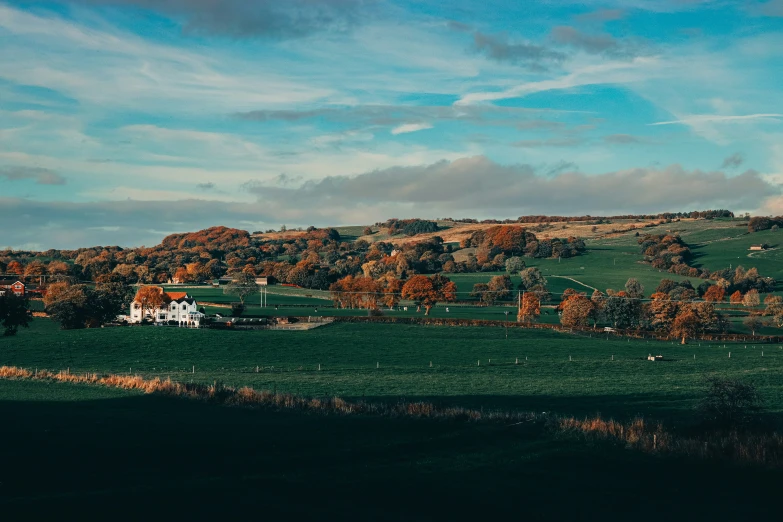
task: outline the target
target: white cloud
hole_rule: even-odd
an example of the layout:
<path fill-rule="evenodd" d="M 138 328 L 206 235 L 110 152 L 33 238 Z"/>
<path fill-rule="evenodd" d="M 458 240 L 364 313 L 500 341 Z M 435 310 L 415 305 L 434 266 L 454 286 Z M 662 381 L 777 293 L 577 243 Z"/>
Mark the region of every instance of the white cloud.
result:
<path fill-rule="evenodd" d="M 412 123 L 408 124 L 403 124 L 396 127 L 391 130 L 391 134 L 395 135 L 415 132 L 432 128 L 433 126 L 428 123 Z"/>
<path fill-rule="evenodd" d="M 694 115 L 686 116 L 676 120 L 651 123 L 650 125 L 673 125 L 677 124 L 690 125 L 702 123 L 709 123 L 714 122 L 718 123 L 735 122 L 762 119 L 771 119 L 775 120 L 783 118 L 783 114 L 775 113 L 762 113 L 760 114 L 736 115 Z"/>

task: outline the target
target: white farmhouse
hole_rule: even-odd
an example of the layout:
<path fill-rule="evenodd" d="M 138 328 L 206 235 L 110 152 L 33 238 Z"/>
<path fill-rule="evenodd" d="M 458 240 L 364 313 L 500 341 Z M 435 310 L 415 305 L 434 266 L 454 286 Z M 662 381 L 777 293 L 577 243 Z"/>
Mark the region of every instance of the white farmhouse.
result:
<path fill-rule="evenodd" d="M 160 290 L 165 296 L 164 300 L 167 304 L 152 310 L 145 310 L 146 319 L 157 324 L 162 324 L 172 321 L 176 321 L 178 326 L 195 327 L 199 327 L 205 315 L 198 311 L 198 305 L 195 299 L 184 292 L 166 292 L 161 287 Z M 129 323 L 140 323 L 142 320 L 142 310 L 141 303 L 134 298 L 128 318 Z"/>

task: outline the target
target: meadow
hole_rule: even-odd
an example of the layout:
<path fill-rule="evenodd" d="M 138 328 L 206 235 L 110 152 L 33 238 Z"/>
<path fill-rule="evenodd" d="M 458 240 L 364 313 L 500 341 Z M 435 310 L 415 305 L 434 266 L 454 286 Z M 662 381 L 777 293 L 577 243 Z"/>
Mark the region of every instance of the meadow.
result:
<path fill-rule="evenodd" d="M 0 338 L 0 365 L 57 370 L 69 368 L 71 372 L 128 373 L 207 383 L 215 381 L 310 396 L 331 396 L 378 401 L 425 400 L 444 405 L 581 415 L 598 413 L 625 419 L 638 415 L 679 422 L 688 420 L 705 387 L 704 378 L 716 374 L 755 382 L 766 399 L 769 412 L 783 412 L 783 398 L 778 391 L 783 384 L 783 347 L 776 345 L 690 345 L 574 335 L 548 330 L 507 329 L 499 328 L 451 327 L 336 323 L 308 331 L 228 331 L 151 327 L 109 328 L 61 332 L 54 323 L 41 318 L 14 338 Z M 666 362 L 650 362 L 645 359 L 651 353 L 664 355 Z"/>

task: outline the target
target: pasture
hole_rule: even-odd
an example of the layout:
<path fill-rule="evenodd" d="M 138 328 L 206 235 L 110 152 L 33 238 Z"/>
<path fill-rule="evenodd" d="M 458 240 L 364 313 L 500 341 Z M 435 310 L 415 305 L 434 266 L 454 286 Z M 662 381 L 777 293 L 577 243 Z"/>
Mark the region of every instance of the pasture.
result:
<path fill-rule="evenodd" d="M 689 419 L 704 387 L 705 376 L 723 375 L 752 381 L 760 388 L 772 412 L 783 411 L 783 397 L 778 393 L 783 383 L 783 348 L 776 345 L 688 345 L 580 336 L 545 330 L 508 329 L 508 340 L 504 328 L 449 327 L 337 323 L 306 332 L 278 331 L 223 331 L 152 327 L 110 328 L 73 331 L 59 331 L 55 324 L 43 318 L 14 338 L 0 338 L 0 364 L 55 370 L 69 368 L 73 372 L 130 373 L 209 383 L 218 380 L 231 385 L 244 385 L 311 396 L 336 396 L 384 401 L 423 399 L 446 405 L 583 415 L 598 413 L 625 418 L 639 415 L 681 421 Z M 645 357 L 651 353 L 665 355 L 666 362 L 648 362 Z"/>

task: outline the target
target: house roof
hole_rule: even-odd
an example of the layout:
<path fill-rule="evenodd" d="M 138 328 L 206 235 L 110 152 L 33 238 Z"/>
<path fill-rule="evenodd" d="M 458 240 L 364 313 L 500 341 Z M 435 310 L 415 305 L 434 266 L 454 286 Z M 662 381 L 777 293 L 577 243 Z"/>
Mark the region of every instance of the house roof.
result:
<path fill-rule="evenodd" d="M 9 286 L 13 285 L 17 283 L 20 283 L 24 285 L 25 284 L 17 279 L 8 279 L 6 280 L 0 280 L 0 286 Z"/>
<path fill-rule="evenodd" d="M 191 297 L 183 298 L 185 297 L 178 299 L 173 299 L 172 302 L 177 303 L 183 303 L 183 302 L 191 305 L 195 303 L 196 302 L 194 298 L 189 298 Z"/>
<path fill-rule="evenodd" d="M 179 300 L 187 297 L 187 293 L 185 292 L 167 292 L 168 296 L 173 300 Z"/>

